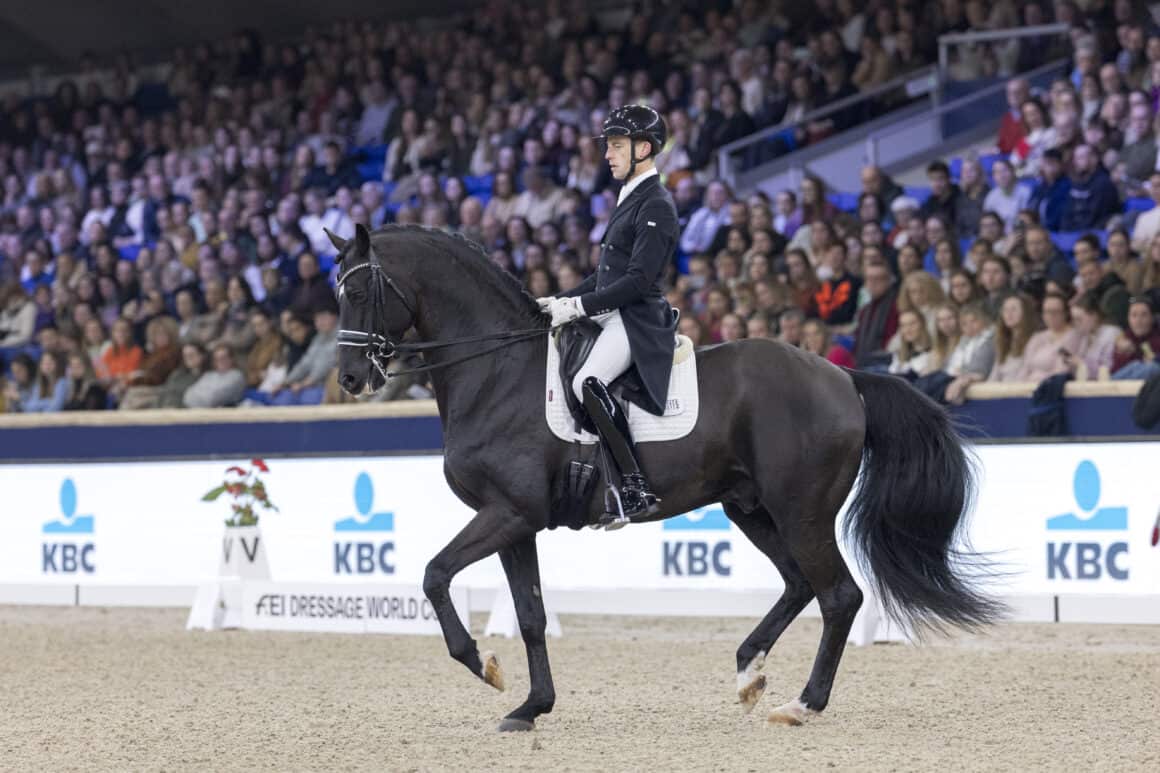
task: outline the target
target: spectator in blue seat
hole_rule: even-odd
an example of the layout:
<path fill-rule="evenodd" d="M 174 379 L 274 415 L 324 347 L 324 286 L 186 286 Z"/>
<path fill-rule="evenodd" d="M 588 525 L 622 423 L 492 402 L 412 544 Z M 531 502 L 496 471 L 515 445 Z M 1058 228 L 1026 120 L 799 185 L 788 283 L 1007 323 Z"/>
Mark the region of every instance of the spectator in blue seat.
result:
<path fill-rule="evenodd" d="M 37 375 L 28 394 L 22 398 L 19 411 L 27 413 L 39 413 L 58 412 L 64 409 L 69 389 L 69 383 L 65 373 L 64 357 L 58 353 L 45 351 L 41 355 L 37 370 Z"/>
<path fill-rule="evenodd" d="M 10 367 L 11 376 L 5 383 L 5 411 L 10 412 L 21 412 L 25 403 L 31 400 L 36 383 L 36 363 L 29 354 L 21 353 L 11 360 Z"/>
<path fill-rule="evenodd" d="M 904 194 L 904 190 L 878 166 L 869 165 L 862 168 L 860 175 L 861 191 L 863 195 L 871 195 L 877 200 L 880 213 L 889 212 L 893 201 Z"/>
<path fill-rule="evenodd" d="M 960 405 L 965 401 L 966 391 L 971 384 L 986 380 L 992 370 L 995 359 L 994 327 L 981 304 L 969 304 L 959 311 L 960 339 L 943 367 L 943 371 L 954 378 L 946 387 L 944 397 L 949 404 Z"/>
<path fill-rule="evenodd" d="M 1106 250 L 1108 258 L 1106 269 L 1114 273 L 1122 279 L 1128 288 L 1130 294 L 1140 294 L 1142 287 L 1142 279 L 1143 265 L 1140 259 L 1133 253 L 1128 232 L 1120 227 L 1109 232 L 1106 242 Z"/>
<path fill-rule="evenodd" d="M 377 77 L 365 87 L 363 96 L 364 108 L 355 135 L 355 144 L 359 146 L 377 145 L 383 142 L 384 136 L 396 104 L 390 97 L 382 80 Z"/>
<path fill-rule="evenodd" d="M 1041 227 L 1033 227 L 1025 231 L 1023 254 L 1026 262 L 1025 273 L 1030 276 L 1042 276 L 1048 279 L 1053 279 L 1062 286 L 1069 285 L 1074 277 L 1074 272 L 1069 262 L 1052 241 L 1047 230 Z"/>
<path fill-rule="evenodd" d="M 373 180 L 362 183 L 359 189 L 359 201 L 366 210 L 369 216 L 369 229 L 374 230 L 390 221 L 391 216 L 384 202 L 383 187 L 381 183 Z"/>
<path fill-rule="evenodd" d="M 196 343 L 187 343 L 182 348 L 181 363 L 168 377 L 161 388 L 160 398 L 157 407 L 164 409 L 183 408 L 185 392 L 202 377 L 205 371 L 206 359 L 206 354 L 204 349 Z"/>
<path fill-rule="evenodd" d="M 1031 198 L 1028 188 L 1017 185 L 1015 173 L 1010 163 L 1003 159 L 997 159 L 991 171 L 996 185 L 986 196 L 982 206 L 984 210 L 994 212 L 1001 218 L 1006 229 L 1012 228 L 1019 212 L 1028 206 Z"/>
<path fill-rule="evenodd" d="M 707 252 L 717 232 L 721 226 L 730 224 L 728 202 L 729 204 L 729 193 L 724 183 L 714 179 L 706 188 L 702 206 L 692 214 L 680 240 L 680 249 L 688 255 Z"/>
<path fill-rule="evenodd" d="M 927 168 L 927 176 L 931 191 L 931 195 L 918 211 L 924 220 L 937 216 L 945 223 L 957 223 L 957 206 L 961 192 L 958 186 L 951 182 L 950 171 L 946 163 L 939 159 L 930 163 Z"/>
<path fill-rule="evenodd" d="M 1060 225 L 1061 231 L 1070 232 L 1103 228 L 1109 217 L 1121 210 L 1121 201 L 1115 185 L 1090 146 L 1086 144 L 1080 144 L 1074 149 L 1072 161 L 1071 187 Z"/>
<path fill-rule="evenodd" d="M 1063 154 L 1055 147 L 1045 151 L 1030 199 L 1027 206 L 1037 211 L 1042 224 L 1052 231 L 1060 231 L 1064 212 L 1070 197 L 1071 181 L 1064 173 Z"/>
<path fill-rule="evenodd" d="M 1134 104 L 1130 109 L 1127 131 L 1129 136 L 1136 137 L 1135 141 L 1124 146 L 1119 155 L 1119 162 L 1124 165 L 1124 170 L 1129 186 L 1138 187 L 1147 180 L 1156 168 L 1157 154 L 1156 138 L 1153 132 L 1153 119 L 1151 109 L 1147 103 Z"/>
<path fill-rule="evenodd" d="M 899 321 L 898 347 L 893 353 L 888 369 L 889 373 L 904 376 L 911 379 L 927 375 L 936 369 L 932 351 L 933 344 L 931 335 L 922 315 L 918 311 L 910 310 L 900 313 Z"/>
<path fill-rule="evenodd" d="M 963 160 L 960 176 L 961 195 L 956 208 L 956 220 L 954 224 L 957 233 L 964 237 L 976 234 L 984 211 L 993 208 L 986 205 L 986 201 L 990 199 L 991 190 L 987 184 L 986 176 L 981 164 L 975 156 Z"/>
<path fill-rule="evenodd" d="M 822 262 L 817 271 L 821 284 L 814 294 L 814 299 L 819 317 L 837 332 L 844 333 L 854 320 L 857 308 L 858 294 L 862 284 L 860 279 L 849 272 L 847 268 L 847 247 L 842 241 L 836 241 L 827 248 Z"/>
<path fill-rule="evenodd" d="M 1089 291 L 1073 298 L 1071 302 L 1071 315 L 1079 338 L 1074 356 L 1069 358 L 1069 365 L 1078 380 L 1094 380 L 1106 378 L 1111 368 L 1116 341 L 1122 333 L 1121 328 L 1113 324 L 1108 324 L 1099 303 L 1098 297 Z"/>
<path fill-rule="evenodd" d="M 1160 328 L 1155 319 L 1155 310 L 1148 298 L 1133 298 L 1129 307 L 1128 325 L 1116 342 L 1111 370 L 1113 379 L 1146 379 L 1160 371 Z"/>
<path fill-rule="evenodd" d="M 1113 324 L 1122 327 L 1127 326 L 1128 305 L 1130 293 L 1125 283 L 1115 272 L 1106 270 L 1099 260 L 1099 253 L 1085 253 L 1083 258 L 1076 252 L 1080 289 L 1094 298 L 1104 317 Z"/>
<path fill-rule="evenodd" d="M 286 381 L 273 397 L 272 405 L 320 404 L 327 377 L 337 363 L 337 302 L 332 299 L 332 303 L 314 311 L 315 334 L 306 350 L 286 375 Z"/>
<path fill-rule="evenodd" d="M 107 392 L 97 379 L 91 361 L 85 351 L 73 351 L 67 358 L 67 376 L 69 387 L 64 410 L 105 410 L 108 406 L 108 397 Z"/>
<path fill-rule="evenodd" d="M 20 347 L 30 342 L 34 336 L 37 314 L 36 305 L 28 296 L 24 289 L 20 284 L 14 282 L 0 288 L 0 347 Z"/>
<path fill-rule="evenodd" d="M 853 351 L 857 368 L 880 367 L 888 365 L 891 357 L 886 347 L 896 332 L 898 323 L 898 311 L 896 303 L 898 292 L 898 287 L 890 268 L 885 262 L 872 262 L 866 260 L 863 270 L 863 281 L 870 299 L 857 312 L 857 323 Z"/>
<path fill-rule="evenodd" d="M 1022 379 L 1025 347 L 1036 329 L 1035 306 L 1031 298 L 1025 295 L 1010 294 L 1003 301 L 998 321 L 995 327 L 995 345 L 996 355 L 994 364 L 988 377 L 988 381 L 1003 382 L 1016 382 Z"/>
<path fill-rule="evenodd" d="M 183 402 L 186 408 L 216 408 L 236 405 L 242 398 L 245 390 L 245 379 L 241 370 L 237 368 L 232 351 L 226 344 L 216 344 L 212 350 L 212 368 L 202 373 L 198 379 L 184 391 Z M 183 353 L 183 361 L 188 362 Z"/>
<path fill-rule="evenodd" d="M 314 254 L 306 252 L 300 255 L 298 259 L 298 281 L 294 287 L 291 295 L 290 304 L 293 308 L 305 310 L 308 314 L 319 308 L 324 307 L 334 302 L 334 294 L 325 276 L 321 274 L 318 261 Z"/>
<path fill-rule="evenodd" d="M 341 187 L 356 188 L 360 182 L 357 171 L 343 156 L 342 148 L 337 141 L 329 141 L 324 146 L 322 163 L 311 171 L 303 182 L 303 187 L 310 188 L 319 188 L 325 191 L 327 195 L 332 195 Z"/>
<path fill-rule="evenodd" d="M 1151 209 L 1140 214 L 1136 219 L 1131 241 L 1132 248 L 1141 255 L 1146 254 L 1153 239 L 1160 234 L 1160 170 L 1151 174 L 1148 181 L 1149 192 L 1154 205 Z"/>

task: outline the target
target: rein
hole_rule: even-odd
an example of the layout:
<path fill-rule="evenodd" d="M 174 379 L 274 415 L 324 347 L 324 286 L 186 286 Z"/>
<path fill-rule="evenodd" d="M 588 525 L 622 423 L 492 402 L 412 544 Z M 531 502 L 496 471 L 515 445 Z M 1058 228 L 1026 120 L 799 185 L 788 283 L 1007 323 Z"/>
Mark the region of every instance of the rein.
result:
<path fill-rule="evenodd" d="M 444 341 L 406 343 L 393 341 L 388 334 L 370 331 L 339 329 L 337 339 L 338 346 L 349 346 L 363 349 L 366 356 L 385 380 L 449 367 L 493 353 L 518 343 L 550 333 L 550 328 L 534 328 L 514 331 L 505 331 Z M 410 314 L 413 323 L 416 315 L 415 311 L 400 288 L 385 271 L 371 246 L 368 261 L 352 267 L 338 277 L 336 284 L 340 290 L 348 277 L 358 271 L 366 269 L 372 272 L 370 305 L 373 318 L 377 320 L 385 316 L 386 302 L 384 286 L 390 288 Z M 423 353 L 461 345 L 500 340 L 497 345 L 440 363 L 434 363 L 390 373 L 387 369 L 390 360 L 400 354 Z"/>

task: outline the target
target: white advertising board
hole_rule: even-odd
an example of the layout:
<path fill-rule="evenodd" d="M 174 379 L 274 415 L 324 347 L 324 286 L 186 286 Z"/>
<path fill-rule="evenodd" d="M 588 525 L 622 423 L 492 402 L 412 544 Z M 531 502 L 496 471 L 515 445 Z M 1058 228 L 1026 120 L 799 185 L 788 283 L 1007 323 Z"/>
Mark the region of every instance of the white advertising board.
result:
<path fill-rule="evenodd" d="M 0 584 L 106 584 L 154 586 L 195 585 L 215 579 L 227 504 L 200 502 L 201 495 L 220 482 L 228 461 L 0 466 Z M 1149 546 L 1150 529 L 1160 503 L 1160 443 L 985 446 L 976 449 L 981 461 L 980 494 L 967 534 L 976 548 L 994 553 L 1007 572 L 996 589 L 1003 593 L 1160 594 L 1160 551 Z M 283 582 L 421 585 L 426 563 L 462 528 L 472 514 L 445 486 L 440 456 L 324 459 L 271 459 L 267 486 L 280 511 L 261 518 L 272 580 Z M 542 581 L 546 589 L 666 589 L 779 590 L 782 584 L 770 562 L 731 525 L 717 506 L 664 522 L 635 526 L 612 533 L 562 530 L 544 533 L 539 539 Z M 504 582 L 498 560 L 492 557 L 462 572 L 455 586 L 495 589 Z"/>
<path fill-rule="evenodd" d="M 351 633 L 442 634 L 435 612 L 419 586 L 301 583 L 243 582 L 241 627 L 249 629 Z M 452 591 L 452 601 L 462 621 L 467 625 L 467 589 L 459 588 Z"/>

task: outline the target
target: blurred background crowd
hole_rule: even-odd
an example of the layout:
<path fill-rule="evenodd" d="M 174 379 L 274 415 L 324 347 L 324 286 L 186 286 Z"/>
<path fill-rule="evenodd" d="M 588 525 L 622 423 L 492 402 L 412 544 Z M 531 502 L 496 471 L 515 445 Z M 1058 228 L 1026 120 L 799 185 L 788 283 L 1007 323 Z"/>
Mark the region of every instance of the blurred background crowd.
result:
<path fill-rule="evenodd" d="M 806 4 L 744 0 L 735 3 L 644 4 L 609 29 L 580 1 L 539 6 L 496 3 L 430 30 L 408 23 L 339 23 L 275 43 L 252 31 L 173 52 L 162 79 L 146 77 L 128 53 L 107 64 L 89 56 L 78 74 L 44 95 L 7 95 L 0 117 L 0 407 L 9 412 L 311 404 L 348 400 L 336 386 L 334 251 L 323 229 L 350 237 L 355 224 L 413 223 L 457 232 L 479 243 L 537 297 L 569 289 L 592 270 L 617 191 L 594 137 L 610 106 L 646 102 L 666 115 L 671 140 L 657 164 L 677 204 L 683 233 L 667 279 L 669 301 L 682 311 L 681 330 L 699 344 L 770 336 L 847 366 L 898 372 L 938 399 L 959 403 L 976 380 L 1037 382 L 1065 372 L 1081 379 L 1142 378 L 1156 371 L 1160 338 L 1160 153 L 1160 32 L 1144 7 L 1128 0 L 1077 2 L 827 0 Z M 872 165 L 862 169 L 861 191 L 833 191 L 808 175 L 796 189 L 740 196 L 718 178 L 716 150 L 763 128 L 791 121 L 934 61 L 939 34 L 1054 22 L 1069 24 L 1071 74 L 1039 92 L 1017 77 L 1007 84 L 1008 111 L 989 151 L 929 164 L 926 186 L 904 188 Z M 971 77 L 1023 71 L 1053 52 L 1032 40 L 958 52 L 950 66 Z M 815 142 L 871 116 L 839 113 L 795 130 L 794 147 Z M 368 400 L 428 397 L 423 379 L 402 377 Z"/>

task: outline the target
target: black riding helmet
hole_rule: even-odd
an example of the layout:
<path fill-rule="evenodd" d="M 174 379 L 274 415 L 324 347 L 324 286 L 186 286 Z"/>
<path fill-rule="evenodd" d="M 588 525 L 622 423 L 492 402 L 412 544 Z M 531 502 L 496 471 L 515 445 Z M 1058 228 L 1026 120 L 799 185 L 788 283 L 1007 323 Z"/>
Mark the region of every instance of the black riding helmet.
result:
<path fill-rule="evenodd" d="M 667 140 L 667 128 L 661 115 L 653 108 L 641 105 L 625 105 L 612 110 L 603 122 L 602 133 L 598 140 L 605 141 L 612 136 L 624 136 L 631 140 L 644 139 L 649 141 L 651 148 L 650 153 L 642 158 L 637 158 L 634 152 L 630 159 L 630 178 L 637 162 L 659 155 Z"/>

